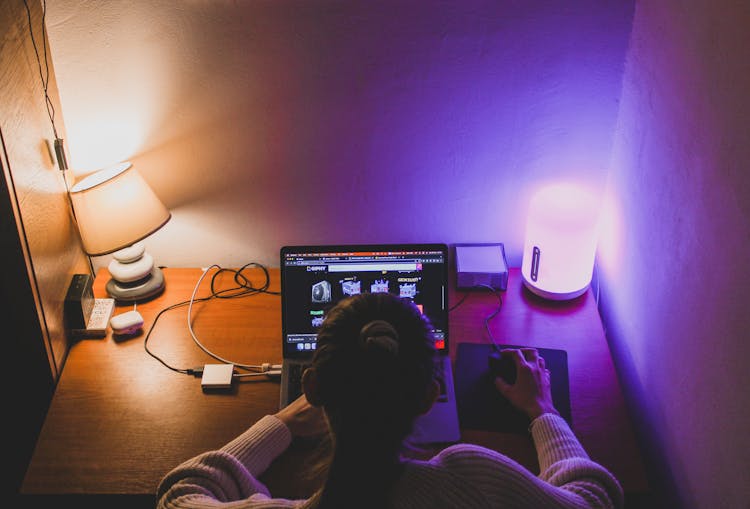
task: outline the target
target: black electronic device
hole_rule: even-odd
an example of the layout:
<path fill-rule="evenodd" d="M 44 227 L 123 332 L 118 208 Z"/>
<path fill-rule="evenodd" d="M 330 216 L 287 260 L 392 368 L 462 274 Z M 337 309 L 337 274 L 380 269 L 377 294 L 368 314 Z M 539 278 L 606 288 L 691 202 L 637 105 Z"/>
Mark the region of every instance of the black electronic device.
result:
<path fill-rule="evenodd" d="M 435 350 L 435 377 L 441 379 L 441 393 L 430 410 L 416 419 L 409 440 L 415 444 L 456 442 L 460 439 L 450 354 L 448 289 L 449 281 L 449 249 L 445 243 L 420 244 L 404 243 L 397 244 L 283 246 L 280 251 L 281 319 L 283 364 L 281 378 L 280 407 L 284 407 L 297 398 L 301 392 L 300 375 L 313 359 L 317 346 L 317 333 L 331 307 L 344 299 L 357 294 L 386 292 L 411 301 L 430 321 Z"/>
<path fill-rule="evenodd" d="M 516 367 L 514 359 L 508 355 L 502 355 L 500 351 L 496 350 L 492 350 L 488 356 L 488 364 L 489 372 L 494 375 L 499 376 L 509 384 L 515 383 L 516 377 Z"/>
<path fill-rule="evenodd" d="M 65 323 L 67 330 L 75 330 L 86 329 L 90 317 L 94 308 L 95 301 L 93 291 L 93 277 L 89 274 L 74 274 L 71 280 L 66 296 L 64 304 Z"/>

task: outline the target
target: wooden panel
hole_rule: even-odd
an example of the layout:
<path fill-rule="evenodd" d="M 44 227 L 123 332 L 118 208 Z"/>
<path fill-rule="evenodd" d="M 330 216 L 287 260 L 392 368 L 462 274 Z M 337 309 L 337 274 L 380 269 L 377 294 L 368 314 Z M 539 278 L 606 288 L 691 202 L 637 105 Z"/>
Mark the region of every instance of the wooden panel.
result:
<path fill-rule="evenodd" d="M 40 76 L 30 36 L 27 12 L 22 0 L 0 1 L 0 138 L 2 142 L 0 153 L 1 180 L 0 185 L 0 243 L 3 266 L 0 311 L 3 327 L 3 342 L 7 353 L 2 400 L 13 413 L 6 423 L 9 444 L 2 448 L 9 453 L 6 462 L 11 471 L 2 478 L 2 493 L 15 493 L 20 485 L 50 401 L 57 376 L 68 348 L 62 321 L 63 300 L 72 273 L 87 271 L 87 264 L 71 225 L 61 174 L 53 165 L 43 141 L 53 137 L 45 106 Z M 29 0 L 39 51 L 43 49 L 41 28 L 42 10 L 38 0 Z M 50 65 L 49 93 L 58 112 L 58 124 L 63 134 L 54 76 Z"/>
<path fill-rule="evenodd" d="M 10 201 L 13 207 L 32 285 L 36 297 L 41 329 L 47 343 L 52 373 L 55 378 L 67 352 L 68 347 L 63 324 L 63 302 L 72 274 L 89 271 L 88 264 L 82 251 L 71 217 L 62 174 L 50 158 L 45 140 L 54 140 L 52 125 L 46 108 L 39 66 L 30 34 L 29 20 L 23 1 L 0 2 L 0 31 L 3 35 L 0 48 L 0 124 L 5 156 L 4 173 Z M 48 93 L 56 111 L 55 120 L 59 136 L 65 136 L 51 58 L 48 53 L 45 64 L 43 50 L 48 46 L 42 32 L 42 10 L 39 2 L 32 0 L 28 2 L 32 14 L 31 23 L 45 78 L 49 69 Z"/>

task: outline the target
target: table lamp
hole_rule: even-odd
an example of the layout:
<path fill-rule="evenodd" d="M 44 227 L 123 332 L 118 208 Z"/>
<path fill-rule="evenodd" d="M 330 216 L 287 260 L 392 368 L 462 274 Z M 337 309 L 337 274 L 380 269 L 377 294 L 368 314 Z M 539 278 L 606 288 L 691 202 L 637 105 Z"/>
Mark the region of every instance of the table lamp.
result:
<path fill-rule="evenodd" d="M 92 257 L 113 253 L 113 258 L 108 267 L 112 279 L 106 283 L 107 293 L 117 301 L 134 302 L 147 299 L 161 293 L 165 284 L 163 273 L 154 263 L 152 256 L 146 252 L 142 240 L 162 227 L 171 217 L 170 213 L 130 162 L 125 162 L 98 171 L 82 179 L 71 188 L 70 195 L 84 250 Z"/>
<path fill-rule="evenodd" d="M 588 289 L 592 277 L 598 231 L 598 201 L 592 193 L 570 184 L 558 184 L 542 188 L 532 198 L 528 212 L 521 272 L 524 285 L 535 294 L 551 300 L 567 300 L 580 296 Z"/>

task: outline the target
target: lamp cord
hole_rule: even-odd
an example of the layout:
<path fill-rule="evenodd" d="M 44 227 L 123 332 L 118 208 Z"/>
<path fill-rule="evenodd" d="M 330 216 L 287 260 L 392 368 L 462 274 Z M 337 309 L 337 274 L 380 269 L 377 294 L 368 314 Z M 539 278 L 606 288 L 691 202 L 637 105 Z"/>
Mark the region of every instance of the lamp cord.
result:
<path fill-rule="evenodd" d="M 194 375 L 198 372 L 198 368 L 187 369 L 173 367 L 155 354 L 148 347 L 148 341 L 160 317 L 166 312 L 180 307 L 189 306 L 188 315 L 188 327 L 193 339 L 199 347 L 210 356 L 225 363 L 234 365 L 239 368 L 251 371 L 258 371 L 264 374 L 263 370 L 268 368 L 268 365 L 252 365 L 237 363 L 223 359 L 204 347 L 193 333 L 191 321 L 192 303 L 208 301 L 215 298 L 220 299 L 230 299 L 250 296 L 261 293 L 276 295 L 280 295 L 280 292 L 268 290 L 270 283 L 270 276 L 266 267 L 258 263 L 251 262 L 237 270 L 223 268 L 215 264 L 204 270 L 194 289 L 190 299 L 169 306 L 159 311 L 151 325 L 144 339 L 144 349 L 148 354 L 170 370 L 180 373 Z M 243 273 L 248 267 L 255 267 L 261 269 L 264 275 L 264 283 L 256 288 Z M 216 284 L 218 276 L 225 272 L 230 272 L 234 274 L 233 279 L 238 286 L 217 291 Z M 210 284 L 210 295 L 203 297 L 196 297 L 197 290 L 206 275 L 213 268 L 219 269 L 212 276 Z"/>
<path fill-rule="evenodd" d="M 499 302 L 497 308 L 490 314 L 485 318 L 485 327 L 489 337 L 493 345 L 498 352 L 501 347 L 497 342 L 494 337 L 489 326 L 489 321 L 493 318 L 501 311 L 503 302 L 502 297 L 496 289 L 489 285 L 482 284 L 478 286 L 488 289 L 497 297 Z"/>
<path fill-rule="evenodd" d="M 50 78 L 49 63 L 47 55 L 46 10 L 47 9 L 46 0 L 42 0 L 42 47 L 44 58 L 44 68 L 43 68 L 38 46 L 34 34 L 32 16 L 31 10 L 27 0 L 23 0 L 27 15 L 29 28 L 29 32 L 37 63 L 44 96 L 46 110 L 51 124 L 56 145 L 55 150 L 61 152 L 57 156 L 58 166 L 61 171 L 67 198 L 73 222 L 78 230 L 78 224 L 70 193 L 70 189 L 67 178 L 67 165 L 65 161 L 63 142 L 59 137 L 55 121 L 56 110 L 52 101 L 49 95 L 49 82 Z M 86 255 L 91 275 L 95 278 L 95 269 L 91 257 Z"/>
<path fill-rule="evenodd" d="M 218 298 L 233 298 L 265 292 L 266 293 L 278 293 L 266 291 L 270 283 L 270 278 L 267 269 L 262 265 L 255 263 L 251 263 L 244 266 L 240 269 L 234 272 L 234 278 L 238 286 L 220 292 L 216 292 L 213 286 L 216 276 L 212 280 L 211 296 Z M 260 365 L 253 365 L 234 362 L 226 359 L 212 352 L 203 345 L 196 335 L 192 327 L 192 309 L 196 294 L 203 280 L 208 272 L 213 268 L 219 269 L 215 275 L 219 274 L 228 270 L 214 264 L 204 270 L 197 282 L 195 286 L 189 302 L 187 317 L 187 325 L 191 336 L 198 347 L 211 357 L 221 362 L 228 364 L 232 364 L 236 367 L 251 371 L 258 371 L 264 368 Z M 248 266 L 255 266 L 262 269 L 265 275 L 265 281 L 261 288 L 254 288 L 250 282 L 242 273 Z"/>
<path fill-rule="evenodd" d="M 54 119 L 55 115 L 55 110 L 54 105 L 51 100 L 48 93 L 49 77 L 49 65 L 47 55 L 46 18 L 46 0 L 42 1 L 43 10 L 42 11 L 42 33 L 44 60 L 44 71 L 33 31 L 31 10 L 27 0 L 23 0 L 27 13 L 29 25 L 29 30 L 33 47 L 35 52 L 37 63 L 42 84 L 47 112 L 50 119 L 55 139 L 59 139 Z"/>
<path fill-rule="evenodd" d="M 485 318 L 484 322 L 486 331 L 491 342 L 494 348 L 499 351 L 502 347 L 497 342 L 489 326 L 489 322 L 502 310 L 503 300 L 500 291 L 489 285 L 483 284 L 473 285 L 473 288 L 484 288 L 490 290 L 498 299 L 498 305 L 496 309 Z M 466 292 L 458 303 L 449 308 L 449 312 L 453 311 L 461 305 L 469 296 L 469 292 Z"/>

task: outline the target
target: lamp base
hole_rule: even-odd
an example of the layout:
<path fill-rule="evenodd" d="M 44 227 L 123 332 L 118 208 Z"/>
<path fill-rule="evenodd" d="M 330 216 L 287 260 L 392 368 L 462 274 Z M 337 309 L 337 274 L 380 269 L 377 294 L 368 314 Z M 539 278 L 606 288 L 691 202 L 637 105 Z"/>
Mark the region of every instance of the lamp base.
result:
<path fill-rule="evenodd" d="M 110 279 L 106 285 L 106 290 L 108 294 L 118 302 L 136 302 L 146 300 L 154 297 L 160 294 L 164 289 L 165 285 L 165 281 L 163 273 L 159 267 L 154 266 L 149 274 L 145 277 L 136 281 L 130 282 L 122 282 L 115 279 Z"/>
<path fill-rule="evenodd" d="M 557 301 L 563 301 L 575 299 L 583 294 L 588 290 L 590 285 L 588 283 L 582 288 L 567 292 L 553 292 L 542 289 L 536 286 L 531 282 L 526 279 L 525 275 L 522 275 L 524 286 L 530 291 L 536 295 L 545 299 Z"/>

